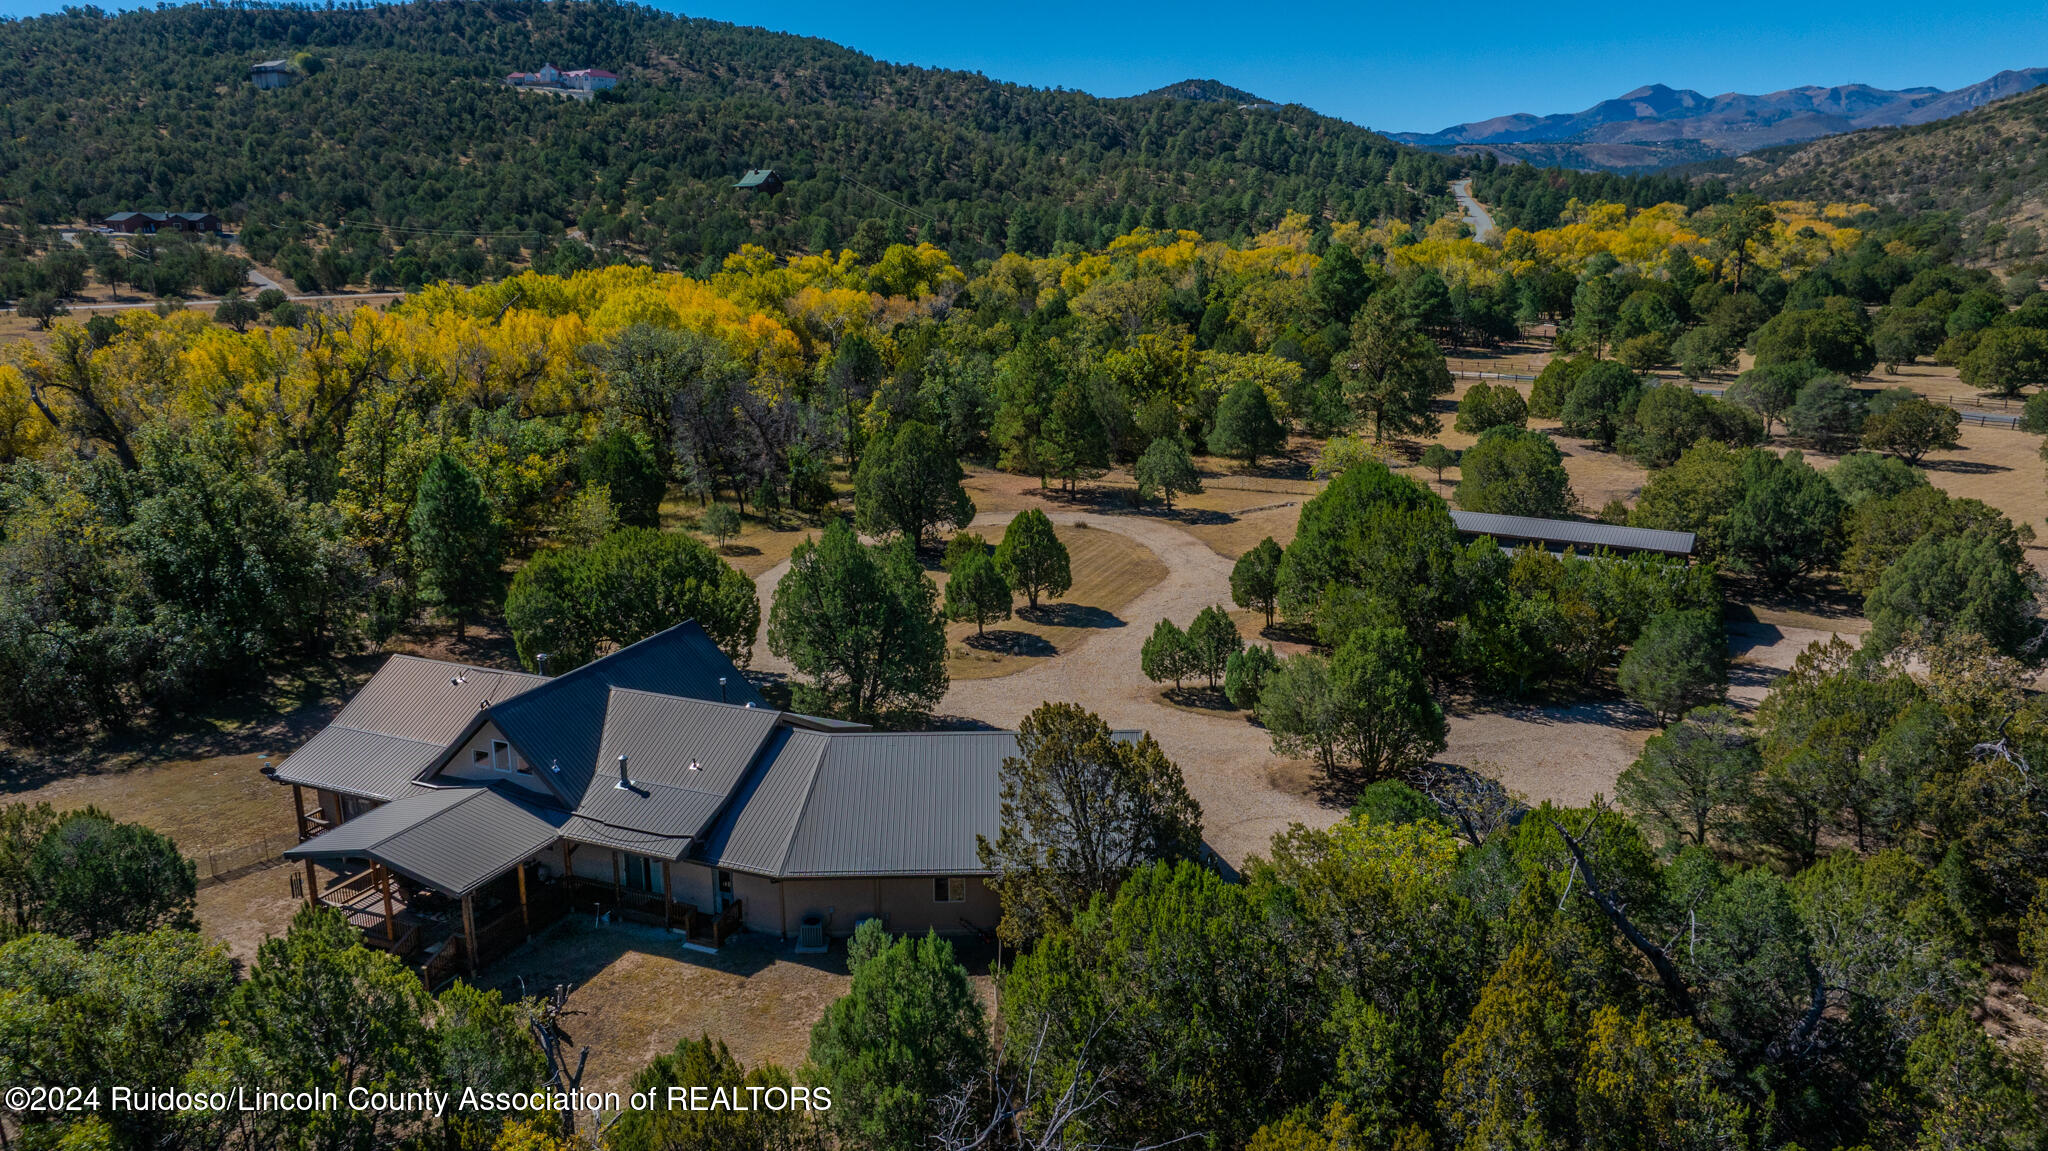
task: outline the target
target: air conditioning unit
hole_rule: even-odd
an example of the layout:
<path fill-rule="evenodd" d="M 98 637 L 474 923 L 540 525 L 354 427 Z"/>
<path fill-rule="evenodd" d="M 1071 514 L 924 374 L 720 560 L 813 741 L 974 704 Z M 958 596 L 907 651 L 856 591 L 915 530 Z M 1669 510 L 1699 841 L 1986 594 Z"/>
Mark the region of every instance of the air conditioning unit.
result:
<path fill-rule="evenodd" d="M 797 943 L 795 949 L 797 954 L 825 954 L 827 949 L 824 916 L 815 913 L 804 915 L 800 923 Z"/>

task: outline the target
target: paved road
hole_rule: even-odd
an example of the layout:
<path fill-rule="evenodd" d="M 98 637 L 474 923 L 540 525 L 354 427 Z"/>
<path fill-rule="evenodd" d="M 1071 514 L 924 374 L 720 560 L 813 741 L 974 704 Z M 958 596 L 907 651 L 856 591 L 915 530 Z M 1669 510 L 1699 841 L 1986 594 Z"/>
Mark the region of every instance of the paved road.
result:
<path fill-rule="evenodd" d="M 1472 226 L 1476 239 L 1483 242 L 1493 237 L 1497 231 L 1494 221 L 1486 208 L 1472 196 L 1470 190 L 1471 180 L 1469 177 L 1451 182 L 1450 187 L 1465 216 L 1466 222 Z"/>

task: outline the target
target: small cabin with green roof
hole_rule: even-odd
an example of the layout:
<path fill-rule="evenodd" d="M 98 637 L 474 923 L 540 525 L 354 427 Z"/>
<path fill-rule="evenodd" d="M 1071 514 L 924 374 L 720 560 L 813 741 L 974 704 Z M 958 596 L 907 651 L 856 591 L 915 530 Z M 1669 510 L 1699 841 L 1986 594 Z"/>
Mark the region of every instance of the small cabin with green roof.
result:
<path fill-rule="evenodd" d="M 739 189 L 766 195 L 774 195 L 783 190 L 783 180 L 773 169 L 749 169 L 733 187 Z"/>

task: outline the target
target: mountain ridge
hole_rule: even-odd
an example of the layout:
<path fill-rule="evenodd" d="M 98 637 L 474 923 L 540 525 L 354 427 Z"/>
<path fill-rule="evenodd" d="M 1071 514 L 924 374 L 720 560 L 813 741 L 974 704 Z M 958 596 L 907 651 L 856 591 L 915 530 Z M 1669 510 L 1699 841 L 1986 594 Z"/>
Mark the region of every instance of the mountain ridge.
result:
<path fill-rule="evenodd" d="M 1489 151 L 1505 159 L 1540 161 L 1576 150 L 1582 158 L 1602 154 L 1585 167 L 1646 168 L 1755 151 L 1864 129 L 1931 123 L 2048 84 L 2048 67 L 2005 70 L 1979 83 L 1952 90 L 1923 86 L 1892 90 L 1862 84 L 1804 85 L 1761 94 L 1730 92 L 1712 96 L 1659 83 L 1647 84 L 1577 112 L 1547 114 L 1516 113 L 1453 125 L 1434 133 L 1389 132 L 1394 140 L 1436 150 Z"/>

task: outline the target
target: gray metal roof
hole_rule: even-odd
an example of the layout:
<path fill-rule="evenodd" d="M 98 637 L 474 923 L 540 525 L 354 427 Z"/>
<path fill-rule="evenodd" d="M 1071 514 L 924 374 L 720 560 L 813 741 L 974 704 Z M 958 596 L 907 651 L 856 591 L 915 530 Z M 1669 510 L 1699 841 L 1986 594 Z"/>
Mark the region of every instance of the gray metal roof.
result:
<path fill-rule="evenodd" d="M 790 842 L 832 737 L 819 732 L 789 728 L 779 730 L 764 756 L 765 766 L 754 773 L 734 796 L 728 812 L 706 836 L 700 855 L 720 867 L 774 876 L 780 875 Z"/>
<path fill-rule="evenodd" d="M 1453 510 L 1451 515 L 1458 530 L 1466 534 L 1490 536 L 1502 541 L 1523 540 L 1611 549 L 1615 551 L 1642 551 L 1681 556 L 1691 556 L 1695 543 L 1694 533 L 1637 528 L 1599 523 L 1590 523 Z"/>
<path fill-rule="evenodd" d="M 467 728 L 487 702 L 511 698 L 549 681 L 543 677 L 395 654 L 363 686 L 328 726 L 285 760 L 276 773 L 281 781 L 387 801 L 405 792 L 404 782 L 425 768 Z"/>
<path fill-rule="evenodd" d="M 443 745 L 332 725 L 318 733 L 279 767 L 275 779 L 377 800 L 391 800 L 411 789 L 411 780 L 443 754 Z"/>
<path fill-rule="evenodd" d="M 979 858 L 977 837 L 995 838 L 999 829 L 1002 762 L 1018 752 L 1015 732 L 817 733 L 792 731 L 774 751 L 774 759 L 737 795 L 725 815 L 706 837 L 698 856 L 717 866 L 786 878 L 885 875 L 986 875 Z M 1126 742 L 1140 737 L 1137 731 L 1117 731 L 1113 736 Z"/>
<path fill-rule="evenodd" d="M 613 688 L 608 699 L 596 769 L 575 809 L 578 817 L 614 828 L 667 837 L 693 838 L 704 832 L 751 767 L 781 720 L 778 712 Z M 617 761 L 624 754 L 630 787 L 619 787 Z"/>
<path fill-rule="evenodd" d="M 371 810 L 283 853 L 288 857 L 321 860 L 372 859 L 431 889 L 453 896 L 464 896 L 554 843 L 568 814 L 543 808 L 491 786 L 427 789 Z"/>
<path fill-rule="evenodd" d="M 728 699 L 731 704 L 766 709 L 766 702 L 698 624 L 689 621 L 542 683 L 541 687 L 490 707 L 489 715 L 510 742 L 573 803 L 588 792 L 598 766 L 611 692 L 615 688 L 700 700 Z M 544 770 L 559 763 L 559 774 Z M 721 690 L 720 676 L 728 681 Z"/>

